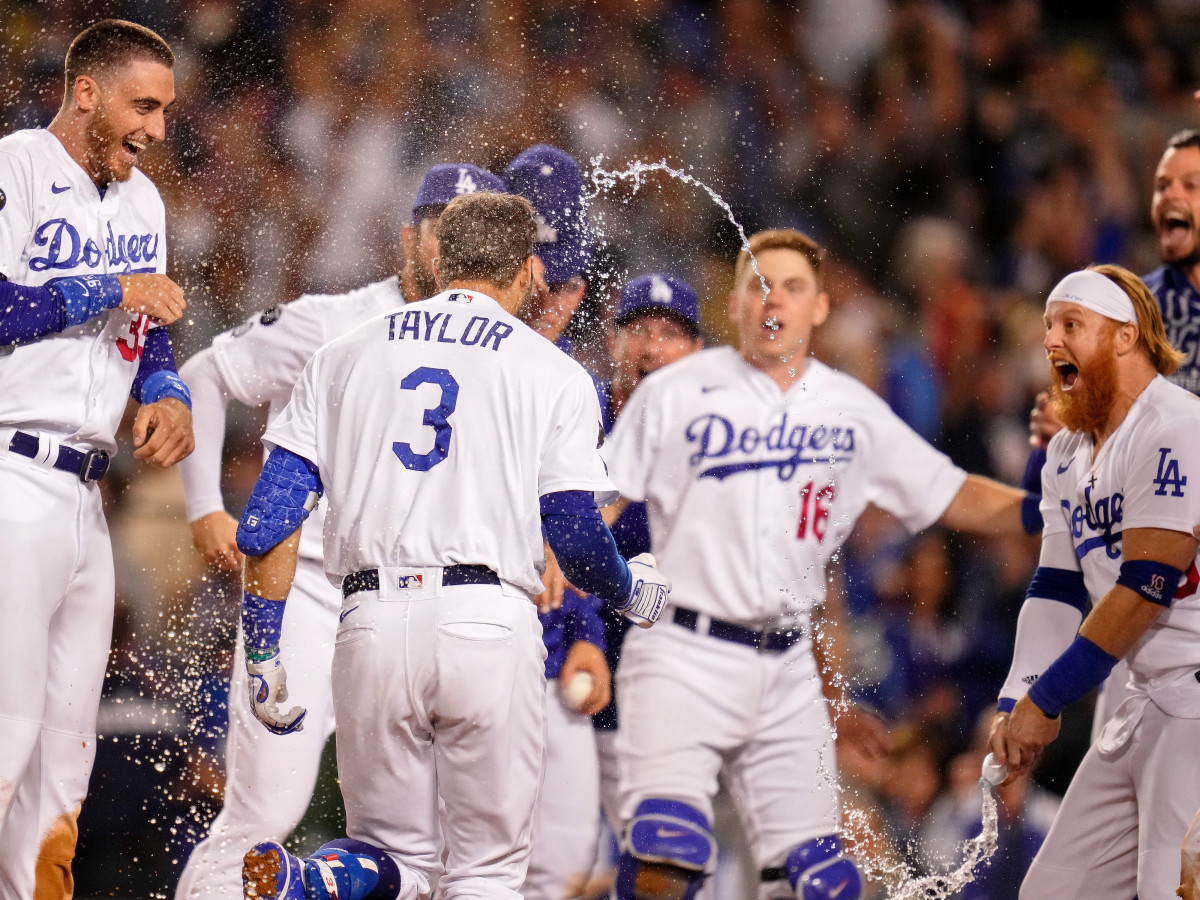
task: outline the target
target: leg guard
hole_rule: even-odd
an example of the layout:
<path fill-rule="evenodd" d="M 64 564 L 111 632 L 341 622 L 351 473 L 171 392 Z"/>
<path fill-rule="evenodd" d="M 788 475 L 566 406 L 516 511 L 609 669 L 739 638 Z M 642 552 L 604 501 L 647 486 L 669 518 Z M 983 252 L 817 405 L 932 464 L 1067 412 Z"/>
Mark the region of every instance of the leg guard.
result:
<path fill-rule="evenodd" d="M 619 865 L 617 884 L 617 900 L 693 900 L 715 864 L 716 843 L 706 816 L 683 802 L 661 799 L 647 799 L 639 805 L 629 826 Z"/>
<path fill-rule="evenodd" d="M 321 861 L 326 864 L 335 881 L 338 900 L 393 900 L 400 894 L 401 880 L 399 868 L 387 853 L 368 843 L 348 838 L 341 838 L 325 844 L 309 859 L 320 867 Z"/>
<path fill-rule="evenodd" d="M 839 837 L 834 834 L 807 842 L 794 848 L 789 852 L 786 863 L 786 875 L 799 900 L 859 900 L 862 894 L 862 879 L 856 864 L 846 855 Z"/>

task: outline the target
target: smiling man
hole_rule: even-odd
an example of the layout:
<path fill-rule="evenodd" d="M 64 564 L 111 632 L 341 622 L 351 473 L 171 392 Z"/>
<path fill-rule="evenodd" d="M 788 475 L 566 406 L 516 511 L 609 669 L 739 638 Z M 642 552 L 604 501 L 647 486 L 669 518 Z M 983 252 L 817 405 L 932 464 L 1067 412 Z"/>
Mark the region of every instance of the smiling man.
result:
<path fill-rule="evenodd" d="M 827 318 L 830 300 L 823 287 L 824 252 L 813 240 L 794 230 L 757 233 L 748 243 L 768 292 L 745 251 L 738 258 L 729 315 L 737 328 L 738 346 L 703 350 L 647 375 L 634 390 L 603 449 L 611 477 L 623 496 L 612 513 L 637 500 L 648 504 L 652 550 L 675 586 L 659 629 L 629 633 L 616 679 L 622 720 L 617 735 L 624 842 L 617 891 L 621 900 L 695 897 L 715 862 L 711 801 L 724 768 L 764 881 L 763 897 L 814 897 L 856 900 L 862 881 L 837 836 L 839 815 L 830 718 L 821 679 L 830 646 L 811 637 L 825 598 L 825 567 L 869 502 L 884 507 L 915 531 L 937 522 L 979 533 L 1019 532 L 1033 502 L 1022 492 L 964 472 L 927 444 L 865 386 L 809 357 L 811 332 Z M 882 725 L 851 709 L 838 721 L 841 734 L 882 751 Z"/>
<path fill-rule="evenodd" d="M 1167 342 L 1156 299 L 1133 274 L 1117 266 L 1098 266 L 1066 276 L 1047 300 L 1045 345 L 1050 363 L 1055 409 L 1067 427 L 1051 440 L 1043 478 L 1044 527 L 1040 561 L 1019 618 L 1013 662 L 993 725 L 991 749 L 1014 775 L 1030 768 L 1059 731 L 1061 710 L 1102 683 L 1122 658 L 1131 673 L 1123 697 L 1078 769 L 1054 823 L 1021 888 L 1022 899 L 1165 897 L 1173 892 L 1181 841 L 1200 800 L 1200 769 L 1191 764 L 1200 735 L 1200 604 L 1193 525 L 1200 520 L 1199 460 L 1200 402 L 1164 377 L 1173 372 L 1183 356 Z"/>
<path fill-rule="evenodd" d="M 173 52 L 156 33 L 133 23 L 106 19 L 80 33 L 67 50 L 63 102 L 49 129 L 25 129 L 0 139 L 0 567 L 6 582 L 0 597 L 0 684 L 11 687 L 0 693 L 0 897 L 54 900 L 70 896 L 77 820 L 95 754 L 97 713 L 108 655 L 114 604 L 113 560 L 98 481 L 104 477 L 129 396 L 141 404 L 133 426 L 134 456 L 163 468 L 172 465 L 193 449 L 189 392 L 178 373 L 165 325 L 178 319 L 186 306 L 181 289 L 166 277 L 165 208 L 154 185 L 136 167 L 146 147 L 165 138 L 164 110 L 174 101 Z"/>

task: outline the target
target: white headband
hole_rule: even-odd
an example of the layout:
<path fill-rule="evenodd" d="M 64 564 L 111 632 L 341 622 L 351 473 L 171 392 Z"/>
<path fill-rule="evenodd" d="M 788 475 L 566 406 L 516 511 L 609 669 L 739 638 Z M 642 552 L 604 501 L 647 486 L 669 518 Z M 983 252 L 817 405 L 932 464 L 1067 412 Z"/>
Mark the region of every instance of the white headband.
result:
<path fill-rule="evenodd" d="M 1066 276 L 1052 290 L 1047 300 L 1047 312 L 1052 302 L 1072 302 L 1119 322 L 1137 322 L 1137 315 L 1132 301 L 1125 291 L 1109 278 L 1092 270 L 1081 270 Z"/>

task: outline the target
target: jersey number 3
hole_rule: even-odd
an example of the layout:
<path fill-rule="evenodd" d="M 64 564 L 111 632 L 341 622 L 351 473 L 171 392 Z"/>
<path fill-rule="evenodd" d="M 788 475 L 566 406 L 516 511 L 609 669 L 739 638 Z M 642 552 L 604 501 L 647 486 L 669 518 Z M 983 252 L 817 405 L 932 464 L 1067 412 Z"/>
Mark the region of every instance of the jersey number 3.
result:
<path fill-rule="evenodd" d="M 441 401 L 438 406 L 424 410 L 423 424 L 434 428 L 435 436 L 432 450 L 422 454 L 415 453 L 408 442 L 393 442 L 392 447 L 394 453 L 407 469 L 426 472 L 447 458 L 453 430 L 448 418 L 455 410 L 460 387 L 450 372 L 444 369 L 421 367 L 406 375 L 400 385 L 403 390 L 414 390 L 424 384 L 435 384 L 441 387 Z"/>

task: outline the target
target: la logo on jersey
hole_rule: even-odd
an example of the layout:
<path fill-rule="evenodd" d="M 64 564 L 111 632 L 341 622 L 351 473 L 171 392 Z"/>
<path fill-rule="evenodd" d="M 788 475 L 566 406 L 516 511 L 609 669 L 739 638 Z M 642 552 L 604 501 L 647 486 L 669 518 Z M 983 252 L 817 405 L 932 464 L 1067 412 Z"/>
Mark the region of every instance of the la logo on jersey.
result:
<path fill-rule="evenodd" d="M 1178 460 L 1171 457 L 1172 452 L 1171 448 L 1159 448 L 1159 458 L 1157 474 L 1153 482 L 1157 488 L 1155 492 L 1155 496 L 1166 496 L 1170 487 L 1170 497 L 1184 497 L 1183 487 L 1187 485 L 1187 477 L 1181 475 Z"/>

